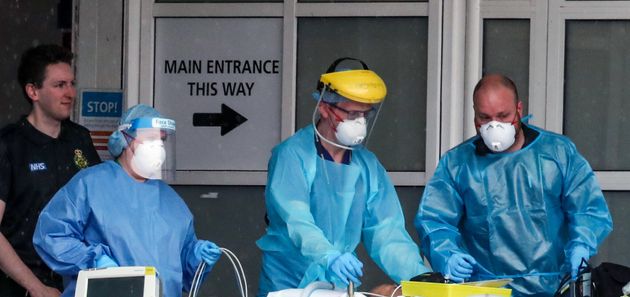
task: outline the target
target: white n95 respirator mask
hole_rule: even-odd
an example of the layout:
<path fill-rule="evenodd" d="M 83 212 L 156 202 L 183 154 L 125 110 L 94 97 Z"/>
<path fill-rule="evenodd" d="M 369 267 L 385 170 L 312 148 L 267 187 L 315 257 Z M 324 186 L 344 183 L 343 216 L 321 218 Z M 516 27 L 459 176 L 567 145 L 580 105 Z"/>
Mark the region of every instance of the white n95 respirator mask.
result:
<path fill-rule="evenodd" d="M 135 150 L 131 162 L 131 166 L 135 173 L 147 179 L 161 179 L 161 170 L 166 158 L 166 153 L 163 141 L 161 140 L 146 140 L 139 144 Z"/>
<path fill-rule="evenodd" d="M 353 120 L 345 120 L 339 123 L 336 129 L 335 135 L 338 141 L 342 144 L 348 146 L 354 146 L 362 143 L 365 138 L 367 134 L 367 122 L 364 117 L 360 117 Z"/>
<path fill-rule="evenodd" d="M 496 152 L 502 152 L 506 150 L 514 144 L 515 140 L 515 136 L 516 132 L 515 127 L 512 123 L 505 123 L 496 121 L 492 121 L 485 124 L 481 125 L 479 131 L 482 138 L 485 144 L 491 151 Z"/>

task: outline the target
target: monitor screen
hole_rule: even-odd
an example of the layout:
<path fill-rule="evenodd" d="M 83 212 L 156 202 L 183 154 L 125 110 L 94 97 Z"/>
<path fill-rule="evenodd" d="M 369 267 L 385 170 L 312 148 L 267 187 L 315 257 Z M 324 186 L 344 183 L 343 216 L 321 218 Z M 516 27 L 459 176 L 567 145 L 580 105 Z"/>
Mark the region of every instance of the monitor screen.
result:
<path fill-rule="evenodd" d="M 135 277 L 100 278 L 88 280 L 87 285 L 87 295 L 90 297 L 109 297 L 113 296 L 122 297 L 143 297 L 144 287 L 144 276 L 137 276 Z"/>
<path fill-rule="evenodd" d="M 75 297 L 109 297 L 113 296 L 120 297 L 161 297 L 160 283 L 156 269 L 149 266 L 131 266 L 129 267 L 115 267 L 83 270 L 79 272 L 75 293 Z"/>

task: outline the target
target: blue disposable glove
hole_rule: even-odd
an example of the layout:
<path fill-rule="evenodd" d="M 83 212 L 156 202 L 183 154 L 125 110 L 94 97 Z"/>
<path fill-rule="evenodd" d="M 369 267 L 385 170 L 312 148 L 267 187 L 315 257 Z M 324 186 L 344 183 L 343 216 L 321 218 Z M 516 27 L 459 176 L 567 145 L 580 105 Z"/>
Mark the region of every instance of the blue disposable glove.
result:
<path fill-rule="evenodd" d="M 579 268 L 583 258 L 587 262 L 589 258 L 589 250 L 585 245 L 581 244 L 575 244 L 570 252 L 570 256 L 571 274 L 572 280 L 576 280 Z"/>
<path fill-rule="evenodd" d="M 451 255 L 447 261 L 445 271 L 445 275 L 452 281 L 460 283 L 471 277 L 473 271 L 473 267 L 477 264 L 476 260 L 471 256 L 467 254 L 459 253 Z"/>
<path fill-rule="evenodd" d="M 197 260 L 204 261 L 210 268 L 217 262 L 220 257 L 222 252 L 219 247 L 215 243 L 208 241 L 204 240 L 200 240 L 196 245 L 194 250 L 194 254 Z"/>
<path fill-rule="evenodd" d="M 102 254 L 99 258 L 96 259 L 95 264 L 96 268 L 119 267 L 118 263 L 116 262 L 110 257 L 106 254 Z"/>
<path fill-rule="evenodd" d="M 349 285 L 349 280 L 356 284 L 360 284 L 359 278 L 363 275 L 362 270 L 363 264 L 351 253 L 346 252 L 333 259 L 329 261 L 328 270 L 334 275 L 344 282 L 344 284 Z"/>

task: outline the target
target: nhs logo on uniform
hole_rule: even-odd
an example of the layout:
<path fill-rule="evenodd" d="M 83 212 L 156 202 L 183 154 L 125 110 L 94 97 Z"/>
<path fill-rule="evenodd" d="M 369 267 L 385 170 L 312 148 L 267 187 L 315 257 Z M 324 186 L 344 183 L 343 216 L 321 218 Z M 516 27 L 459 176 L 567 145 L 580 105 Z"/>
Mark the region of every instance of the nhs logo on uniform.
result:
<path fill-rule="evenodd" d="M 122 103 L 123 95 L 122 91 L 82 91 L 82 106 L 81 115 L 85 117 L 120 117 L 122 113 Z"/>
<path fill-rule="evenodd" d="M 32 163 L 30 164 L 29 164 L 31 172 L 40 171 L 46 170 L 47 168 L 45 163 Z"/>

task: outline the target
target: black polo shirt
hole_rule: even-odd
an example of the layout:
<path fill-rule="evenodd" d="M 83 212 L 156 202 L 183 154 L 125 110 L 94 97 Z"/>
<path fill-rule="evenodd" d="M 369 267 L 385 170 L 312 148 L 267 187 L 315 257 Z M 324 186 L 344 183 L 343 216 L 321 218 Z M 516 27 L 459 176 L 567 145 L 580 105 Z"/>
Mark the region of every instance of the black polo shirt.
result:
<path fill-rule="evenodd" d="M 59 136 L 55 139 L 41 132 L 33 127 L 24 116 L 19 122 L 4 127 L 0 132 L 0 199 L 6 203 L 4 214 L 0 225 L 0 230 L 10 243 L 24 263 L 41 279 L 50 278 L 50 270 L 33 249 L 32 239 L 34 231 L 40 212 L 56 192 L 69 181 L 72 176 L 83 168 L 100 163 L 100 159 L 93 145 L 87 129 L 68 120 L 62 122 Z"/>

